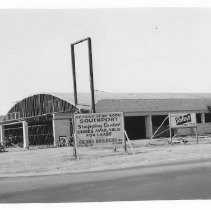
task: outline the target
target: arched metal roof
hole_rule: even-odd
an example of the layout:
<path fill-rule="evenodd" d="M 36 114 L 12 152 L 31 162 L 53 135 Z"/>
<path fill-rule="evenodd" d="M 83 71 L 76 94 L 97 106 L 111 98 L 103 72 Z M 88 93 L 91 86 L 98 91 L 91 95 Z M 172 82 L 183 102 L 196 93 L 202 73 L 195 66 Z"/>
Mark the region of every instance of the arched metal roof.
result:
<path fill-rule="evenodd" d="M 74 105 L 71 100 L 65 100 L 65 98 L 60 96 L 58 96 L 55 94 L 37 94 L 30 96 L 19 101 L 9 110 L 6 116 L 8 118 L 23 118 L 36 116 L 40 116 L 46 114 L 57 112 L 70 112 L 74 109 Z"/>

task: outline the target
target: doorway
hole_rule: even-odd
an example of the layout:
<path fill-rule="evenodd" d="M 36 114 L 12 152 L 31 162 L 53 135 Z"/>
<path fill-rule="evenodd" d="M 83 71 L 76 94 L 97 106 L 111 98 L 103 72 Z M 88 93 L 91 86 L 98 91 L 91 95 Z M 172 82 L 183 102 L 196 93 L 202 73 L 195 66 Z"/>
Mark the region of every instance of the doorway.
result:
<path fill-rule="evenodd" d="M 145 116 L 127 116 L 124 118 L 125 122 L 125 129 L 129 138 L 132 140 L 142 139 L 146 139 L 146 135 L 145 122 Z"/>

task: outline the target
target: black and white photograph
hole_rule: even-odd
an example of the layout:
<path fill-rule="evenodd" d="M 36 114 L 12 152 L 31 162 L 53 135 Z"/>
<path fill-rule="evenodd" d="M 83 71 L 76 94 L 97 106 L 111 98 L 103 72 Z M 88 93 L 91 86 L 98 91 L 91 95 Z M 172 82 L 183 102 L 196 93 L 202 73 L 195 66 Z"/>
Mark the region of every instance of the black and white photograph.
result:
<path fill-rule="evenodd" d="M 118 7 L 100 7 L 96 6 L 65 8 L 56 7 L 36 8 L 0 8 L 0 71 L 1 75 L 0 92 L 0 208 L 4 209 L 4 204 L 84 203 L 98 203 L 98 209 L 105 202 L 147 202 L 170 201 L 169 207 L 180 201 L 210 201 L 211 195 L 211 6 L 140 6 Z"/>

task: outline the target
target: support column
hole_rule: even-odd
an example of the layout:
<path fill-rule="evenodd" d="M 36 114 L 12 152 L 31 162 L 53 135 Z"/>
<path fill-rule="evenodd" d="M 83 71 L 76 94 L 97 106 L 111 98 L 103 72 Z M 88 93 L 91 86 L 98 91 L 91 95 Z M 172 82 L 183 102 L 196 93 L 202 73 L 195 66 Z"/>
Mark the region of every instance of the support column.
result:
<path fill-rule="evenodd" d="M 53 122 L 52 120 L 53 126 L 53 133 L 54 143 L 54 147 L 58 147 L 59 144 L 56 133 L 56 125 L 55 114 L 53 114 Z"/>
<path fill-rule="evenodd" d="M 23 121 L 23 147 L 24 149 L 28 149 L 29 147 L 28 131 L 28 123 L 25 121 Z"/>
<path fill-rule="evenodd" d="M 201 122 L 204 123 L 205 123 L 205 114 L 203 112 L 201 115 Z"/>
<path fill-rule="evenodd" d="M 3 145 L 5 145 L 4 136 L 4 126 L 2 125 L 0 125 L 0 141 L 1 145 L 5 146 Z"/>
<path fill-rule="evenodd" d="M 153 134 L 152 120 L 152 116 L 150 115 L 148 116 L 146 116 L 145 121 L 146 136 L 146 138 L 151 138 Z"/>

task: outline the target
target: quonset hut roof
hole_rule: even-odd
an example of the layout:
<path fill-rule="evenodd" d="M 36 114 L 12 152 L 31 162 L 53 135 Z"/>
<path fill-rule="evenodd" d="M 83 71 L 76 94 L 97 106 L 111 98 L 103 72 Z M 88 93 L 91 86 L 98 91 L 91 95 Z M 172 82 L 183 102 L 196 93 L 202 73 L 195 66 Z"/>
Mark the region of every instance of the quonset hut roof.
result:
<path fill-rule="evenodd" d="M 99 91 L 95 91 L 95 96 L 96 108 L 97 112 L 119 111 L 128 112 L 133 112 L 138 111 L 142 112 L 165 111 L 200 111 L 209 111 L 209 107 L 211 106 L 211 93 L 108 93 Z M 56 112 L 71 112 L 75 109 L 74 98 L 74 93 L 39 93 L 25 98 L 19 101 L 10 109 L 8 113 L 19 113 L 20 118 L 43 115 L 44 114 Z M 90 94 L 86 93 L 78 93 L 78 102 L 82 108 L 90 109 L 91 105 L 91 98 Z"/>
<path fill-rule="evenodd" d="M 21 118 L 41 116 L 47 114 L 49 114 L 55 112 L 70 112 L 74 109 L 74 105 L 68 101 L 65 100 L 58 96 L 58 98 L 55 94 L 41 93 L 42 94 L 38 94 L 32 95 L 21 100 L 16 103 L 9 111 L 6 116 L 6 118 L 12 119 Z M 18 114 L 17 115 L 19 116 L 12 116 L 14 115 Z"/>

